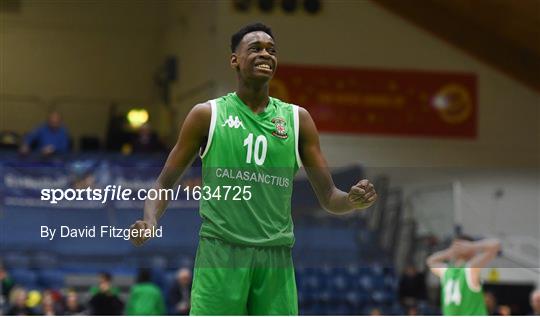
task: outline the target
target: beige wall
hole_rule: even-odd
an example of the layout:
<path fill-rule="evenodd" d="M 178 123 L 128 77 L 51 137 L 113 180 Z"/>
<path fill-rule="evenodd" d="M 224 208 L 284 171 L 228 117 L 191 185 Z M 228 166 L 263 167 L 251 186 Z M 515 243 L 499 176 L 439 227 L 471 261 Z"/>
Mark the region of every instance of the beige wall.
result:
<path fill-rule="evenodd" d="M 330 134 L 321 134 L 321 146 L 331 166 L 338 167 L 358 162 L 366 166 L 371 179 L 380 174 L 389 174 L 392 184 L 402 186 L 406 196 L 416 191 L 460 181 L 468 196 L 462 204 L 464 229 L 470 234 L 507 236 L 518 235 L 540 238 L 540 202 L 537 194 L 540 190 L 539 172 L 540 164 L 540 95 L 482 62 L 396 16 L 369 1 L 325 1 L 323 11 L 315 17 L 301 12 L 292 16 L 281 13 L 279 9 L 272 15 L 259 14 L 256 9 L 248 14 L 234 12 L 228 2 L 218 3 L 216 55 L 221 59 L 213 66 L 219 79 L 218 95 L 235 88 L 234 76 L 227 63 L 229 54 L 228 47 L 230 35 L 245 23 L 261 21 L 272 26 L 277 42 L 280 62 L 286 63 L 393 69 L 409 69 L 471 72 L 478 76 L 479 123 L 477 139 L 471 140 Z M 446 218 L 439 213 L 450 208 L 435 204 L 430 207 L 432 217 Z M 494 192 L 502 189 L 506 194 L 498 200 L 494 200 Z"/>
<path fill-rule="evenodd" d="M 176 115 L 172 124 L 177 125 L 193 105 L 234 89 L 236 79 L 228 64 L 230 35 L 243 24 L 254 21 L 262 21 L 272 26 L 277 38 L 280 61 L 286 63 L 311 64 L 385 68 L 463 71 L 476 73 L 478 77 L 479 101 L 479 132 L 477 140 L 445 140 L 422 138 L 324 134 L 320 137 L 330 165 L 341 166 L 358 160 L 369 166 L 537 166 L 540 161 L 540 95 L 424 31 L 368 1 L 336 1 L 324 1 L 323 11 L 314 17 L 301 11 L 287 16 L 278 7 L 273 14 L 260 14 L 256 8 L 247 14 L 234 12 L 230 1 L 92 2 L 63 2 L 25 1 L 20 14 L 2 14 L 1 45 L 0 93 L 31 98 L 38 101 L 16 101 L 11 98 L 2 98 L 3 126 L 20 131 L 28 129 L 41 119 L 49 106 L 63 96 L 71 96 L 68 101 L 56 102 L 75 134 L 98 132 L 103 136 L 108 102 L 114 98 L 127 106 L 157 104 L 152 79 L 154 70 L 166 55 L 174 54 L 179 58 L 180 79 L 173 87 L 172 97 Z M 161 127 L 165 134 L 172 130 Z M 164 126 L 171 125 L 166 122 L 158 123 Z M 155 115 L 155 119 L 168 117 Z"/>
<path fill-rule="evenodd" d="M 108 105 L 115 99 L 122 107 L 144 106 L 151 107 L 155 98 L 153 83 L 153 73 L 159 62 L 160 53 L 156 48 L 161 40 L 159 36 L 163 28 L 159 19 L 166 7 L 150 3 L 121 1 L 104 1 L 82 2 L 23 1 L 21 13 L 1 13 L 0 18 L 1 22 L 0 35 L 1 54 L 0 81 L 0 105 L 2 109 L 2 128 L 22 132 L 27 131 L 43 120 L 49 108 L 56 108 L 64 114 L 65 122 L 75 139 L 82 134 L 104 136 L 108 116 Z"/>
<path fill-rule="evenodd" d="M 479 122 L 477 139 L 471 140 L 326 134 L 321 134 L 321 145 L 330 165 L 336 167 L 358 162 L 367 166 L 370 176 L 388 172 L 394 184 L 402 185 L 409 192 L 421 187 L 460 180 L 479 203 L 478 210 L 467 214 L 467 229 L 487 234 L 492 231 L 508 235 L 521 232 L 537 238 L 540 232 L 540 211 L 538 171 L 540 160 L 540 95 L 478 60 L 368 1 L 326 0 L 321 14 L 311 16 L 300 11 L 292 15 L 283 14 L 278 7 L 273 14 L 262 14 L 255 9 L 248 13 L 238 13 L 232 10 L 231 1 L 130 1 L 62 2 L 56 6 L 44 1 L 24 1 L 21 14 L 0 14 L 0 94 L 12 96 L 0 100 L 2 128 L 26 131 L 42 119 L 48 107 L 61 96 L 73 97 L 59 104 L 74 135 L 89 133 L 103 135 L 107 116 L 106 109 L 110 100 L 118 100 L 125 106 L 158 104 L 152 81 L 153 71 L 166 55 L 174 54 L 179 58 L 180 81 L 173 85 L 172 97 L 175 113 L 158 115 L 160 132 L 176 135 L 174 129 L 193 105 L 235 89 L 235 77 L 228 64 L 230 35 L 247 22 L 261 21 L 272 26 L 277 39 L 280 62 L 287 63 L 392 69 L 410 69 L 472 72 L 478 75 Z M 508 194 L 495 204 L 492 192 L 501 188 Z M 454 173 L 448 168 L 464 167 L 472 173 Z M 492 219 L 496 208 L 498 222 L 484 225 L 486 219 Z M 497 174 L 497 168 L 504 168 L 504 174 Z M 525 174 L 521 167 L 530 167 Z"/>
<path fill-rule="evenodd" d="M 540 95 L 470 56 L 369 1 L 324 1 L 324 11 L 315 17 L 303 13 L 292 16 L 281 13 L 279 9 L 271 15 L 253 14 L 236 13 L 226 1 L 220 2 L 220 14 L 218 18 L 218 47 L 228 47 L 229 35 L 245 23 L 260 20 L 272 26 L 277 39 L 280 62 L 288 63 L 405 69 L 412 69 L 472 72 L 478 75 L 479 106 L 478 140 L 468 141 L 402 137 L 322 135 L 322 144 L 330 164 L 340 166 L 357 160 L 369 166 L 473 166 L 498 165 L 509 166 L 538 165 L 540 161 Z M 226 64 L 219 68 L 222 80 L 234 83 Z M 235 85 L 223 82 L 221 92 L 232 89 Z M 221 58 L 226 59 L 228 53 L 220 50 Z"/>

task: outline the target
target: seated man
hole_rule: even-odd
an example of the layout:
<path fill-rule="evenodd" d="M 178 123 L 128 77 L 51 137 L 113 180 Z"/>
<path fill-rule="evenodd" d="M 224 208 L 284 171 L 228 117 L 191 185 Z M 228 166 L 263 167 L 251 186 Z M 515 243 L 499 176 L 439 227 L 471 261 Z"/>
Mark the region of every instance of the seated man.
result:
<path fill-rule="evenodd" d="M 46 156 L 54 154 L 63 154 L 69 152 L 69 138 L 67 130 L 63 125 L 61 116 L 59 112 L 55 111 L 48 114 L 47 122 L 41 125 L 28 134 L 21 145 L 20 152 L 23 154 L 28 154 L 31 150 L 31 146 L 35 144 L 36 148 L 42 155 Z"/>
<path fill-rule="evenodd" d="M 89 308 L 89 315 L 122 315 L 124 304 L 119 297 L 119 290 L 112 286 L 112 276 L 106 272 L 101 272 L 99 275 L 99 285 L 90 289 L 91 298 L 88 304 Z"/>
<path fill-rule="evenodd" d="M 171 288 L 168 293 L 168 304 L 172 307 L 174 315 L 188 315 L 190 310 L 190 299 L 191 291 L 192 275 L 190 270 L 186 268 L 182 268 L 178 270 L 175 282 Z"/>
<path fill-rule="evenodd" d="M 530 303 L 532 310 L 532 315 L 540 315 L 540 289 L 537 289 L 533 291 L 530 296 Z"/>

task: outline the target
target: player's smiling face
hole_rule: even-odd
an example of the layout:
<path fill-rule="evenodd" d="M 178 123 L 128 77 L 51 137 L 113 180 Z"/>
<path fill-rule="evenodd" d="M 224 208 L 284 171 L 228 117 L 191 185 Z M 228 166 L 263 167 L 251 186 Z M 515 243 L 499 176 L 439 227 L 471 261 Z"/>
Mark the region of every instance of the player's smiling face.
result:
<path fill-rule="evenodd" d="M 260 31 L 257 31 L 246 34 L 238 46 L 235 52 L 231 56 L 231 65 L 239 74 L 244 79 L 251 79 L 256 80 L 261 79 L 268 82 L 273 76 L 277 67 L 277 61 L 275 43 L 271 36 L 264 32 Z"/>

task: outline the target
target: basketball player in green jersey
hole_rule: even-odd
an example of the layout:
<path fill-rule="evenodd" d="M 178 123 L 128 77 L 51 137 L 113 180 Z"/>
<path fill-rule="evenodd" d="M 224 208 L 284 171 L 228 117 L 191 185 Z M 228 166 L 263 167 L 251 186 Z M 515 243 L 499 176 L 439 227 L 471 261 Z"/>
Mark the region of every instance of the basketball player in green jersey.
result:
<path fill-rule="evenodd" d="M 269 83 L 277 68 L 277 54 L 273 34 L 268 26 L 258 23 L 245 26 L 232 36 L 230 65 L 237 75 L 237 91 L 195 106 L 186 117 L 178 138 L 155 185 L 154 189 L 171 188 L 189 166 L 197 154 L 201 155 L 203 166 L 202 185 L 208 189 L 200 202 L 200 213 L 203 220 L 195 263 L 191 302 L 191 315 L 298 315 L 297 295 L 291 253 L 294 240 L 291 213 L 292 178 L 303 163 L 313 188 L 322 206 L 331 213 L 341 214 L 371 206 L 378 199 L 373 186 L 368 180 L 361 180 L 346 193 L 336 188 L 319 145 L 319 137 L 314 123 L 308 112 L 303 108 L 269 97 Z M 144 218 L 136 222 L 131 228 L 140 229 L 153 228 L 167 206 L 166 200 L 146 200 L 144 210 Z M 135 238 L 131 241 L 136 245 L 142 244 L 146 238 Z"/>
<path fill-rule="evenodd" d="M 488 315 L 485 303 L 481 284 L 480 273 L 481 269 L 496 257 L 500 247 L 500 242 L 496 239 L 487 239 L 476 241 L 468 241 L 472 239 L 465 237 L 459 239 L 455 239 L 449 248 L 435 253 L 427 258 L 427 264 L 431 271 L 441 279 L 441 304 L 443 315 Z"/>

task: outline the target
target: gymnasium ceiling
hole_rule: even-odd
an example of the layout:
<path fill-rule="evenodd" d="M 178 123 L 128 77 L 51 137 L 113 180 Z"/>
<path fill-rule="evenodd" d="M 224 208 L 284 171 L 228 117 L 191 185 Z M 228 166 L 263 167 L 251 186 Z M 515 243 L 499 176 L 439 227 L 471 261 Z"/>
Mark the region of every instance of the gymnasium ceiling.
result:
<path fill-rule="evenodd" d="M 372 0 L 381 6 L 445 40 L 530 87 L 540 92 L 540 0 L 393 0 Z"/>

